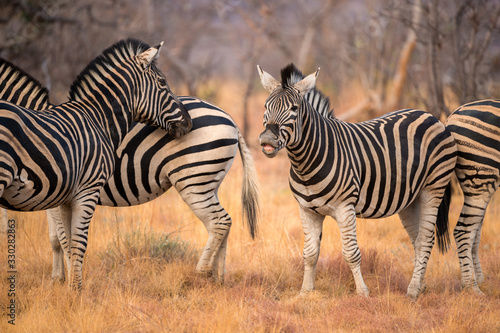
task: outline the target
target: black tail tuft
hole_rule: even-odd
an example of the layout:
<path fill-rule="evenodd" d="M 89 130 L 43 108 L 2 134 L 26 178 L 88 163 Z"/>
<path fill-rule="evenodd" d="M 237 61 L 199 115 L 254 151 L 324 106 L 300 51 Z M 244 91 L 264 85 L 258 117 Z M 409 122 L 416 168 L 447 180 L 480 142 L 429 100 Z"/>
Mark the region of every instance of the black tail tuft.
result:
<path fill-rule="evenodd" d="M 444 194 L 443 199 L 438 209 L 437 219 L 436 224 L 436 235 L 438 247 L 440 252 L 443 253 L 447 252 L 450 246 L 450 238 L 448 229 L 449 221 L 449 212 L 451 197 L 451 181 L 447 186 Z"/>

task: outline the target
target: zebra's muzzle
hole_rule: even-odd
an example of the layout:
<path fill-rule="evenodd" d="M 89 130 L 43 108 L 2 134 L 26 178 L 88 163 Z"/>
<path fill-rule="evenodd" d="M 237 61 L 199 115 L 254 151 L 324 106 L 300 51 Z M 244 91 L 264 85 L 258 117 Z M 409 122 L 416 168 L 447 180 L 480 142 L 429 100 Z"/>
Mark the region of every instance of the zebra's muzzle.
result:
<path fill-rule="evenodd" d="M 262 151 L 267 157 L 272 158 L 276 156 L 281 148 L 280 140 L 274 135 L 275 134 L 269 133 L 267 130 L 260 134 L 259 139 L 260 144 L 262 148 Z"/>
<path fill-rule="evenodd" d="M 192 122 L 190 118 L 189 120 L 185 120 L 172 123 L 169 129 L 169 134 L 175 138 L 178 138 L 186 134 L 190 131 L 192 127 Z"/>

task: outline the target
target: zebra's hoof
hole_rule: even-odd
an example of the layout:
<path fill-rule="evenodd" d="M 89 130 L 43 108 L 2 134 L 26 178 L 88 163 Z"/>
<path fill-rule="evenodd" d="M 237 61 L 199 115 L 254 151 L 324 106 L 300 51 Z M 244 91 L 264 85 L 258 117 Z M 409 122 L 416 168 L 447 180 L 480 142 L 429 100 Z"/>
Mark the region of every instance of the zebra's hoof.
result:
<path fill-rule="evenodd" d="M 302 298 L 307 297 L 307 296 L 312 294 L 314 291 L 314 289 L 310 290 L 308 290 L 302 289 L 298 295 L 297 296 L 298 298 Z"/>
<path fill-rule="evenodd" d="M 368 298 L 369 296 L 369 290 L 366 288 L 362 288 L 364 289 L 357 290 L 357 294 L 361 296 L 366 297 Z"/>
<path fill-rule="evenodd" d="M 64 284 L 65 280 L 65 279 L 64 275 L 63 277 L 57 276 L 52 276 L 50 280 L 50 282 L 49 284 L 51 285 L 62 284 L 60 285 Z"/>

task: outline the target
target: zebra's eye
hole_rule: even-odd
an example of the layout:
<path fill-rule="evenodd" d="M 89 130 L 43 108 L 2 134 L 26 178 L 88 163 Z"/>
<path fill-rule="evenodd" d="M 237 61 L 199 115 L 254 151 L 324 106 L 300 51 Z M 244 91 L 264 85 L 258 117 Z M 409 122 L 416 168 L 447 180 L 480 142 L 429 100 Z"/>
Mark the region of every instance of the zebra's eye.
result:
<path fill-rule="evenodd" d="M 161 76 L 158 80 L 159 84 L 162 86 L 166 86 L 167 84 L 166 79 L 162 77 Z"/>
<path fill-rule="evenodd" d="M 298 110 L 298 106 L 294 105 L 289 109 L 292 111 L 296 112 Z"/>

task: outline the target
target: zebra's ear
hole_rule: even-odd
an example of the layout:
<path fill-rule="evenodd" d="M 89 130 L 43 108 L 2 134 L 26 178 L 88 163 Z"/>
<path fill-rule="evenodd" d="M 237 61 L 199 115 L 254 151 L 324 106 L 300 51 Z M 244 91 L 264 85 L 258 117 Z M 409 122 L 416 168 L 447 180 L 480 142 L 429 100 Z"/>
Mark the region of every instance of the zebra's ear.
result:
<path fill-rule="evenodd" d="M 263 87 L 268 91 L 272 93 L 277 87 L 281 85 L 282 84 L 271 76 L 271 75 L 264 71 L 262 69 L 258 64 L 257 67 Z"/>
<path fill-rule="evenodd" d="M 315 88 L 315 82 L 320 70 L 320 68 L 318 68 L 316 72 L 309 75 L 294 85 L 300 92 L 303 97 L 306 94 L 311 90 Z"/>
<path fill-rule="evenodd" d="M 137 56 L 144 69 L 148 67 L 154 60 L 158 58 L 159 54 L 164 42 L 162 41 L 159 45 L 150 48 Z"/>

